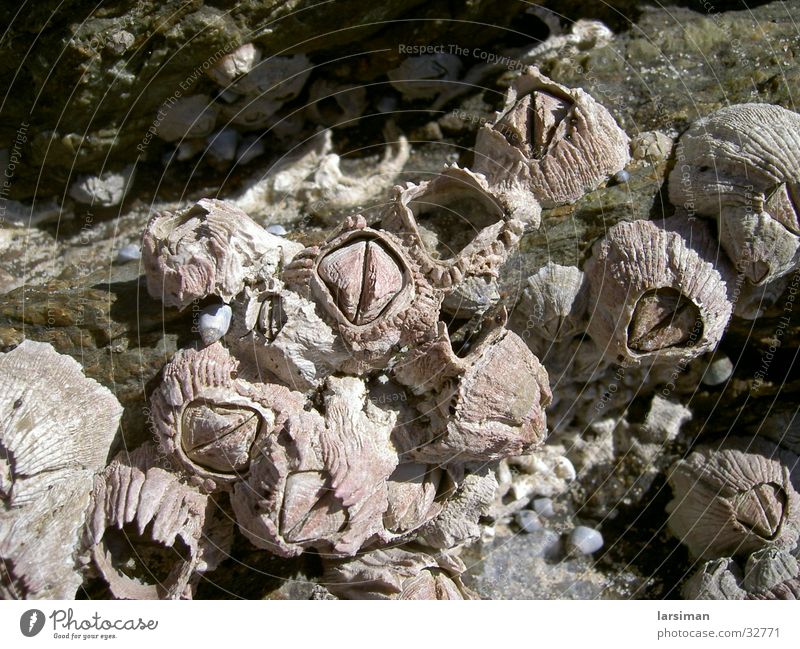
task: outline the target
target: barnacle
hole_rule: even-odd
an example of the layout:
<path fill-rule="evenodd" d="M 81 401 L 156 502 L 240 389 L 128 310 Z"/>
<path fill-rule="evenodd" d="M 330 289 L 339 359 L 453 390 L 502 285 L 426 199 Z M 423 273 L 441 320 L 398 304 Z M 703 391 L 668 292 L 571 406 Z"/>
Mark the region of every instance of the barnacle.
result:
<path fill-rule="evenodd" d="M 85 532 L 86 552 L 116 599 L 166 599 L 191 598 L 193 588 L 201 573 L 214 569 L 225 557 L 232 541 L 232 526 L 224 517 L 214 518 L 216 503 L 159 465 L 155 449 L 147 445 L 129 453 L 120 453 L 95 480 L 92 507 L 89 512 Z"/>
<path fill-rule="evenodd" d="M 213 131 L 217 120 L 218 109 L 209 96 L 205 95 L 190 95 L 192 96 L 173 98 L 158 110 L 158 120 L 157 133 L 159 137 L 169 142 L 190 138 L 205 137 Z"/>
<path fill-rule="evenodd" d="M 498 113 L 493 124 L 485 126 L 479 131 L 475 146 L 475 170 L 485 174 L 492 187 L 518 185 L 526 189 L 545 207 L 574 202 L 584 194 L 594 189 L 610 176 L 624 168 L 629 159 L 629 139 L 608 111 L 581 89 L 569 89 L 550 80 L 533 67 L 529 67 L 514 82 L 507 92 L 503 109 Z"/>
<path fill-rule="evenodd" d="M 82 581 L 74 555 L 79 546 L 80 534 L 89 504 L 94 474 L 103 469 L 122 414 L 122 407 L 110 391 L 84 375 L 81 366 L 71 357 L 59 354 L 49 344 L 25 341 L 13 350 L 0 356 L 0 402 L 4 415 L 0 424 L 0 595 L 4 598 L 60 599 L 73 598 Z"/>
<path fill-rule="evenodd" d="M 693 358 L 716 347 L 731 315 L 732 305 L 729 298 L 724 265 L 714 265 L 714 247 L 709 233 L 703 227 L 695 227 L 687 234 L 662 228 L 653 221 L 620 222 L 609 230 L 606 237 L 595 245 L 592 257 L 585 269 L 590 291 L 589 308 L 592 313 L 587 329 L 609 359 L 638 363 L 647 359 L 669 361 Z"/>
<path fill-rule="evenodd" d="M 340 231 L 321 247 L 310 247 L 299 253 L 282 274 L 287 287 L 316 302 L 322 314 L 334 327 L 352 355 L 346 366 L 357 372 L 385 364 L 395 349 L 405 345 L 415 345 L 429 338 L 435 326 L 442 297 L 422 273 L 417 262 L 398 238 L 386 232 L 368 228 L 361 216 L 347 219 Z"/>
<path fill-rule="evenodd" d="M 151 218 L 144 233 L 142 254 L 149 293 L 168 305 L 184 308 L 194 300 L 216 295 L 228 302 L 244 288 L 246 282 L 271 275 L 301 249 L 300 245 L 266 232 L 243 212 L 228 202 L 210 199 L 202 199 L 192 207 L 178 213 L 164 211 Z"/>
<path fill-rule="evenodd" d="M 503 327 L 490 328 L 464 357 L 459 357 L 453 350 L 446 328 L 440 323 L 437 337 L 428 344 L 410 352 L 393 370 L 397 380 L 423 396 L 417 407 L 429 423 L 429 428 L 418 441 L 418 447 L 409 454 L 413 457 L 432 462 L 487 460 L 522 454 L 542 442 L 546 434 L 546 420 L 544 409 L 552 400 L 547 373 L 519 336 Z"/>
<path fill-rule="evenodd" d="M 768 547 L 792 548 L 800 536 L 800 496 L 792 485 L 789 469 L 780 459 L 774 447 L 768 443 L 747 445 L 731 443 L 726 449 L 699 448 L 686 459 L 678 461 L 671 469 L 669 480 L 673 490 L 673 499 L 668 506 L 670 530 L 687 545 L 692 555 L 706 559 L 744 554 Z"/>
<path fill-rule="evenodd" d="M 727 107 L 697 121 L 681 137 L 676 153 L 677 163 L 669 178 L 670 201 L 690 212 L 715 219 L 718 225 L 720 242 L 737 267 L 752 284 L 760 285 L 793 271 L 800 260 L 800 228 L 798 224 L 800 169 L 800 147 L 796 136 L 800 125 L 800 115 L 775 105 L 757 104 L 741 104 Z"/>
<path fill-rule="evenodd" d="M 162 382 L 151 398 L 152 421 L 161 450 L 178 462 L 192 482 L 210 490 L 226 488 L 246 475 L 253 457 L 257 455 L 264 437 L 280 429 L 286 419 L 302 407 L 302 398 L 285 387 L 271 384 L 252 384 L 237 377 L 238 363 L 219 342 L 198 351 L 191 349 L 179 351 L 165 368 Z"/>
<path fill-rule="evenodd" d="M 461 583 L 460 575 L 467 569 L 457 557 L 443 553 L 431 553 L 423 548 L 406 546 L 372 551 L 353 559 L 327 563 L 323 580 L 330 592 L 343 599 L 382 599 L 449 600 L 477 599 L 477 595 Z"/>
<path fill-rule="evenodd" d="M 327 382 L 324 418 L 314 411 L 299 411 L 288 418 L 279 434 L 270 436 L 265 440 L 260 456 L 254 460 L 247 481 L 236 484 L 232 502 L 241 531 L 257 546 L 284 556 L 294 556 L 309 548 L 315 548 L 326 555 L 341 556 L 354 555 L 371 537 L 384 535 L 383 517 L 388 507 L 387 479 L 394 473 L 399 459 L 390 438 L 395 416 L 381 411 L 368 400 L 363 382 L 353 377 L 330 377 Z"/>
<path fill-rule="evenodd" d="M 382 227 L 396 233 L 400 236 L 430 282 L 447 293 L 444 304 L 446 310 L 460 317 L 482 313 L 499 301 L 500 295 L 497 277 L 500 269 L 515 249 L 526 225 L 538 228 L 541 210 L 535 200 L 512 190 L 491 190 L 483 176 L 454 165 L 446 168 L 430 181 L 396 187 L 391 201 L 382 218 Z"/>

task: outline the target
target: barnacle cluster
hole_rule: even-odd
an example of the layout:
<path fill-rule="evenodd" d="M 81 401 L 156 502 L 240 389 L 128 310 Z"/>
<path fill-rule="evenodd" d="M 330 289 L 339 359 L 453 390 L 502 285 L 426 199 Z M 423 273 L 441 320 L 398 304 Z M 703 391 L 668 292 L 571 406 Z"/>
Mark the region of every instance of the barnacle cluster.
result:
<path fill-rule="evenodd" d="M 542 227 L 542 210 L 574 203 L 630 164 L 630 140 L 608 111 L 584 91 L 563 87 L 531 67 L 515 78 L 494 121 L 478 132 L 473 169 L 451 163 L 424 181 L 397 185 L 379 215 L 347 214 L 325 241 L 308 247 L 267 231 L 242 208 L 260 201 L 258 192 L 234 202 L 204 198 L 185 210 L 153 214 L 144 233 L 142 259 L 149 293 L 168 306 L 195 313 L 196 340 L 167 361 L 148 405 L 155 442 L 117 455 L 85 488 L 69 529 L 83 573 L 101 576 L 118 598 L 190 598 L 201 576 L 221 563 L 237 529 L 253 546 L 288 559 L 312 551 L 321 557 L 328 592 L 340 597 L 463 599 L 477 597 L 463 582 L 459 549 L 482 535 L 482 518 L 511 519 L 531 530 L 553 514 L 553 501 L 581 471 L 597 463 L 598 445 L 573 431 L 586 431 L 642 461 L 644 485 L 663 446 L 674 440 L 692 412 L 680 403 L 681 382 L 701 380 L 685 368 L 704 363 L 719 344 L 732 316 L 757 317 L 752 291 L 777 291 L 784 276 L 800 267 L 798 115 L 774 106 L 734 105 L 697 122 L 680 139 L 668 188 L 676 213 L 668 219 L 620 221 L 595 242 L 581 267 L 549 262 L 528 277 L 519 296 L 509 300 L 503 274 L 525 234 Z M 797 456 L 777 443 L 741 439 L 719 447 L 699 446 L 670 470 L 669 529 L 703 565 L 683 589 L 691 597 L 797 597 L 800 525 Z M 255 45 L 245 45 L 224 57 L 208 74 L 220 87 L 225 106 L 194 95 L 164 108 L 159 136 L 184 143 L 212 135 L 218 115 L 247 130 L 274 124 L 283 105 L 299 95 L 310 73 L 304 55 L 263 59 Z M 315 198 L 336 196 L 337 185 L 358 193 L 358 200 L 322 201 L 327 219 L 342 205 L 359 203 L 370 193 L 340 172 L 327 135 L 306 156 L 319 175 L 309 187 L 305 159 L 290 186 Z M 438 56 L 412 58 L 388 75 L 394 87 L 409 99 L 433 99 L 461 71 L 458 58 Z M 313 121 L 326 125 L 354 120 L 363 110 L 363 88 L 330 88 L 320 79 L 310 89 Z M 643 421 L 634 423 L 625 409 L 639 387 L 659 384 L 673 387 L 649 400 Z M 579 525 L 569 534 L 569 552 L 591 554 L 603 545 L 599 531 Z M 725 381 L 732 369 L 707 365 L 708 383 Z M 13 421 L 0 442 L 25 446 Z M 1 464 L 0 491 L 16 478 Z M 749 288 L 734 295 L 737 271 Z M 105 458 L 90 457 L 88 465 L 99 472 Z M 52 594 L 33 583 L 29 592 Z"/>

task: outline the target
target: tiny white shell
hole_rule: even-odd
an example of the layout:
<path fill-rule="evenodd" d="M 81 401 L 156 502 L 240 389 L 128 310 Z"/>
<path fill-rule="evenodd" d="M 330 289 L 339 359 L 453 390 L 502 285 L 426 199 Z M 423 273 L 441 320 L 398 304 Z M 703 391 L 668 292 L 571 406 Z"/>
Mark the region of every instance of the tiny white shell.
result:
<path fill-rule="evenodd" d="M 220 304 L 207 307 L 201 312 L 198 321 L 198 330 L 205 345 L 210 345 L 224 336 L 227 332 L 231 324 L 232 312 L 231 307 L 226 304 Z"/>
<path fill-rule="evenodd" d="M 581 554 L 587 555 L 595 553 L 603 547 L 604 541 L 602 535 L 598 530 L 584 526 L 576 526 L 569 535 L 568 546 L 571 551 Z"/>

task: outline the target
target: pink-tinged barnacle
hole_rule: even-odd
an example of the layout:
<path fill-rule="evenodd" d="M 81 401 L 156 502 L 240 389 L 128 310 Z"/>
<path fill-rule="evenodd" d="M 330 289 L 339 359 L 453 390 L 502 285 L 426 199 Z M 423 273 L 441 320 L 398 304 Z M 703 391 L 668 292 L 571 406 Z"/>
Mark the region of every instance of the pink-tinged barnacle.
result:
<path fill-rule="evenodd" d="M 491 187 L 507 187 L 516 185 L 529 191 L 544 208 L 573 202 L 625 167 L 629 159 L 629 139 L 607 110 L 581 89 L 569 89 L 548 79 L 532 66 L 516 79 L 507 92 L 504 107 L 498 114 L 493 124 L 482 127 L 478 134 L 475 147 L 475 169 L 486 176 Z"/>
<path fill-rule="evenodd" d="M 667 362 L 693 358 L 717 347 L 732 312 L 732 305 L 728 295 L 727 272 L 723 263 L 714 264 L 716 251 L 710 234 L 704 227 L 696 227 L 688 234 L 666 230 L 650 220 L 618 223 L 595 246 L 592 257 L 584 269 L 590 287 L 588 331 L 609 360 L 637 363 L 650 360 Z"/>

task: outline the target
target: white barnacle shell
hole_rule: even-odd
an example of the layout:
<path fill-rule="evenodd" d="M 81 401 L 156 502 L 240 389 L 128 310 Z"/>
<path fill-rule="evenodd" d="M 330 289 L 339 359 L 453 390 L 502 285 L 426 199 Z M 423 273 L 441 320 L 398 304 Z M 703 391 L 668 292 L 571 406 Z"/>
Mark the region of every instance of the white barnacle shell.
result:
<path fill-rule="evenodd" d="M 523 454 L 543 442 L 546 435 L 546 419 L 544 410 L 552 398 L 546 371 L 519 336 L 501 326 L 491 329 L 461 358 L 454 352 L 444 323 L 440 323 L 437 336 L 433 341 L 410 352 L 394 366 L 394 378 L 421 396 L 418 408 L 429 424 L 421 432 L 416 447 L 408 455 L 420 461 L 439 462 L 485 461 Z"/>
<path fill-rule="evenodd" d="M 504 107 L 497 115 L 493 124 L 482 127 L 478 134 L 475 147 L 475 169 L 487 176 L 491 186 L 519 185 L 530 191 L 544 208 L 575 201 L 598 186 L 610 176 L 624 168 L 629 159 L 629 139 L 608 111 L 582 89 L 569 89 L 554 82 L 543 75 L 534 67 L 530 67 L 512 84 L 507 93 Z"/>
<path fill-rule="evenodd" d="M 399 347 L 418 344 L 430 337 L 435 328 L 442 296 L 440 292 L 435 291 L 401 241 L 389 233 L 366 227 L 365 219 L 360 216 L 346 220 L 341 230 L 322 246 L 307 248 L 294 259 L 282 275 L 287 287 L 316 302 L 321 316 L 331 323 L 352 356 L 343 370 L 359 373 L 371 368 L 384 365 Z"/>
<path fill-rule="evenodd" d="M 684 599 L 695 600 L 743 600 L 747 593 L 743 588 L 741 570 L 732 558 L 726 557 L 705 562 L 684 584 L 681 589 L 681 594 Z"/>
<path fill-rule="evenodd" d="M 211 79 L 224 88 L 227 88 L 237 80 L 251 72 L 261 59 L 261 53 L 258 47 L 251 43 L 247 43 L 240 46 L 233 51 L 224 56 L 212 67 L 208 70 L 207 74 Z"/>
<path fill-rule="evenodd" d="M 143 239 L 142 255 L 149 293 L 169 306 L 185 307 L 195 300 L 215 294 L 227 303 L 241 291 L 247 282 L 271 275 L 290 260 L 303 246 L 266 232 L 241 210 L 230 203 L 212 199 L 202 199 L 192 207 L 177 213 L 165 211 L 158 213 L 149 220 Z"/>
<path fill-rule="evenodd" d="M 670 201 L 688 211 L 717 220 L 721 244 L 736 265 L 753 284 L 759 285 L 791 272 L 800 262 L 800 172 L 800 115 L 775 105 L 757 104 L 742 104 L 727 107 L 697 121 L 681 137 L 676 154 L 677 162 L 669 178 Z"/>
<path fill-rule="evenodd" d="M 654 221 L 621 222 L 610 228 L 605 238 L 596 244 L 591 259 L 584 268 L 590 288 L 588 331 L 610 360 L 638 363 L 646 360 L 669 361 L 687 360 L 714 349 L 719 342 L 732 312 L 724 264 L 714 265 L 715 250 L 710 233 L 699 225 L 686 234 L 661 228 Z"/>
<path fill-rule="evenodd" d="M 433 285 L 448 292 L 445 307 L 451 313 L 472 315 L 486 311 L 500 299 L 497 277 L 499 270 L 516 247 L 526 224 L 538 228 L 541 211 L 536 201 L 511 190 L 491 191 L 484 176 L 454 165 L 446 168 L 432 180 L 395 187 L 392 199 L 382 218 L 382 227 L 399 234 Z"/>
<path fill-rule="evenodd" d="M 320 387 L 326 377 L 350 363 L 351 355 L 334 327 L 318 314 L 315 302 L 283 287 L 278 279 L 248 287 L 232 304 L 235 315 L 231 329 L 225 341 L 250 375 L 273 375 L 293 389 L 303 391 Z"/>
<path fill-rule="evenodd" d="M 233 88 L 241 94 L 267 98 L 281 105 L 297 97 L 302 90 L 311 72 L 311 68 L 309 60 L 305 54 L 298 54 L 287 56 L 271 56 L 260 61 L 235 82 Z"/>
<path fill-rule="evenodd" d="M 339 83 L 328 79 L 318 79 L 311 84 L 309 91 L 309 102 L 306 110 L 309 117 L 315 124 L 326 126 L 352 126 L 364 113 L 368 104 L 366 87 L 360 85 Z"/>
<path fill-rule="evenodd" d="M 525 331 L 525 339 L 538 339 L 549 342 L 567 339 L 580 333 L 583 319 L 586 313 L 586 292 L 584 288 L 584 273 L 576 267 L 559 265 L 549 261 L 535 274 L 528 278 L 526 287 L 512 317 L 516 329 Z M 547 348 L 539 350 L 544 352 Z"/>
<path fill-rule="evenodd" d="M 389 506 L 387 481 L 397 468 L 398 456 L 390 437 L 396 418 L 394 413 L 383 412 L 368 400 L 364 382 L 353 377 L 330 377 L 326 384 L 324 420 L 316 411 L 300 411 L 289 417 L 279 435 L 271 435 L 265 441 L 260 455 L 253 463 L 247 482 L 237 484 L 231 501 L 241 530 L 253 544 L 282 556 L 295 556 L 309 548 L 315 548 L 328 556 L 352 556 L 370 539 L 396 536 L 385 532 L 383 517 Z"/>
<path fill-rule="evenodd" d="M 232 124 L 248 130 L 257 130 L 266 128 L 274 122 L 276 113 L 282 108 L 284 102 L 277 100 L 273 95 L 248 95 L 236 102 L 223 107 L 222 116 Z"/>
<path fill-rule="evenodd" d="M 352 559 L 328 562 L 325 567 L 324 582 L 331 593 L 342 599 L 455 600 L 477 599 L 478 597 L 462 583 L 460 576 L 466 569 L 462 561 L 454 556 L 443 553 L 434 553 L 415 546 L 405 546 L 371 551 Z"/>
<path fill-rule="evenodd" d="M 700 447 L 687 458 L 678 461 L 672 468 L 668 477 L 673 491 L 673 500 L 667 505 L 669 530 L 686 545 L 693 556 L 705 559 L 746 554 L 766 547 L 793 548 L 800 536 L 800 496 L 792 485 L 789 468 L 780 459 L 775 447 L 768 443 L 758 444 L 751 442 L 749 447 L 743 442 L 721 449 Z"/>
<path fill-rule="evenodd" d="M 3 413 L 0 429 L 0 597 L 7 599 L 72 599 L 82 582 L 75 556 L 90 499 L 94 474 L 103 469 L 122 414 L 122 407 L 110 391 L 93 380 L 86 378 L 80 365 L 71 357 L 59 354 L 49 344 L 25 341 L 16 348 L 0 356 L 0 407 Z"/>
<path fill-rule="evenodd" d="M 156 130 L 159 137 L 168 142 L 178 141 L 187 138 L 198 138 L 208 136 L 213 130 L 217 121 L 218 108 L 208 95 L 192 95 L 187 97 L 174 98 L 162 105 L 158 112 Z"/>
<path fill-rule="evenodd" d="M 452 54 L 444 53 L 410 57 L 405 60 L 396 68 L 387 72 L 391 85 L 406 98 L 411 100 L 420 99 L 430 99 L 447 90 L 450 85 L 457 82 L 462 66 L 460 58 Z"/>
<path fill-rule="evenodd" d="M 193 588 L 202 573 L 213 569 L 226 557 L 233 538 L 233 525 L 224 517 L 214 518 L 215 510 L 218 506 L 209 496 L 184 483 L 175 475 L 159 466 L 156 451 L 152 446 L 146 445 L 134 451 L 120 453 L 95 480 L 92 507 L 87 518 L 85 533 L 86 551 L 96 569 L 107 583 L 113 596 L 118 599 L 168 599 L 191 598 Z"/>
<path fill-rule="evenodd" d="M 748 557 L 744 574 L 744 587 L 750 592 L 758 592 L 769 591 L 783 582 L 800 577 L 800 567 L 796 558 L 786 550 L 771 547 L 754 552 Z"/>
<path fill-rule="evenodd" d="M 180 350 L 165 367 L 162 382 L 150 398 L 153 427 L 162 452 L 174 459 L 193 483 L 202 485 L 205 489 L 230 488 L 231 484 L 246 477 L 253 457 L 257 455 L 263 438 L 280 428 L 285 419 L 302 407 L 302 398 L 285 387 L 271 384 L 252 384 L 237 377 L 238 363 L 219 342 L 200 350 Z"/>

